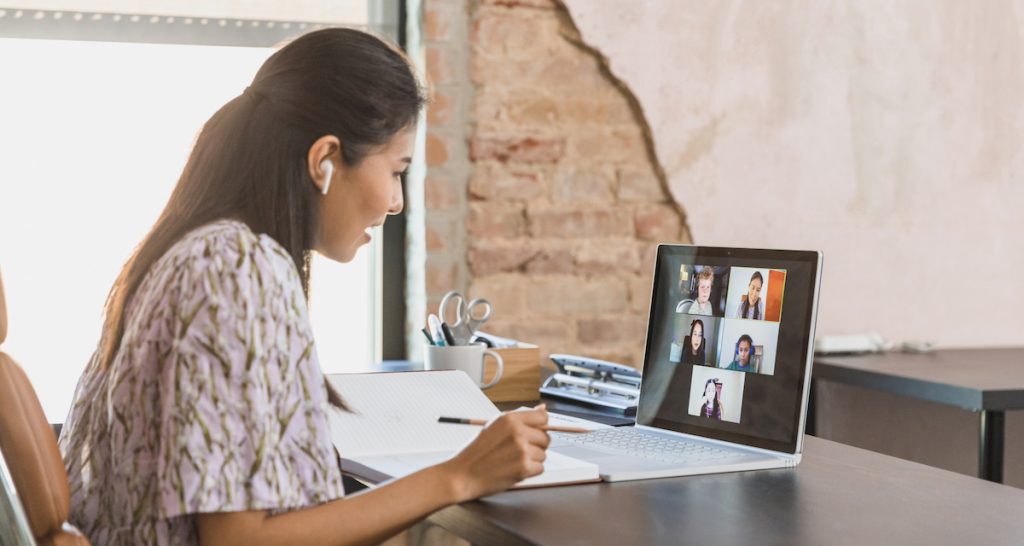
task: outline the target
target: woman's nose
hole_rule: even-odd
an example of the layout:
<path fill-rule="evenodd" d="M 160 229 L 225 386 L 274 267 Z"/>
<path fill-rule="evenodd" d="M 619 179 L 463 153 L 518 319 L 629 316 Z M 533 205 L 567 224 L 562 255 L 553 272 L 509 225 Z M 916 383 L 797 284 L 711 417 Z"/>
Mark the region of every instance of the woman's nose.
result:
<path fill-rule="evenodd" d="M 400 186 L 396 191 L 393 192 L 392 201 L 388 209 L 388 215 L 396 215 L 402 212 L 404 205 L 404 200 L 403 193 Z"/>

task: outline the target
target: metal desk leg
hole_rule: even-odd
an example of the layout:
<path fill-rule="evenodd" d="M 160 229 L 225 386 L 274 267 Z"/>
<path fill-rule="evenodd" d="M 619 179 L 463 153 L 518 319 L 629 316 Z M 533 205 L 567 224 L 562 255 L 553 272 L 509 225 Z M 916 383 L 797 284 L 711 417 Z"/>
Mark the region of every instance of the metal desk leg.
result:
<path fill-rule="evenodd" d="M 1004 419 L 1005 415 L 1003 411 L 983 411 L 980 414 L 979 459 L 979 465 L 978 476 L 983 479 L 999 483 L 1003 482 L 1003 464 L 1005 425 Z"/>

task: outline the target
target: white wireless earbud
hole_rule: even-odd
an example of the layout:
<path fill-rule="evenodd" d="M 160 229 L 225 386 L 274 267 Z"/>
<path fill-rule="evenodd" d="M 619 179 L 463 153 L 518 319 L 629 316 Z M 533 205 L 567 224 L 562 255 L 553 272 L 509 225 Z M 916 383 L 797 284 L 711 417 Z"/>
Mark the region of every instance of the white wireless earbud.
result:
<path fill-rule="evenodd" d="M 329 159 L 326 159 L 321 162 L 320 166 L 325 174 L 325 178 L 322 189 L 322 194 L 325 195 L 328 193 L 329 188 L 333 174 L 334 169 L 333 164 Z"/>

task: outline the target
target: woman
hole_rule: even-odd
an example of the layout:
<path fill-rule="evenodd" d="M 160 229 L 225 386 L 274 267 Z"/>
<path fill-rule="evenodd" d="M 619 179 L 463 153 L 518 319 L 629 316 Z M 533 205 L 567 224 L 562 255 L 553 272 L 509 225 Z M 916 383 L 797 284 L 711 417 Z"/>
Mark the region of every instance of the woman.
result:
<path fill-rule="evenodd" d="M 721 384 L 717 378 L 707 379 L 701 405 L 700 414 L 702 417 L 711 418 L 719 420 L 723 419 L 722 404 L 718 388 Z"/>
<path fill-rule="evenodd" d="M 762 275 L 759 271 L 755 271 L 752 276 L 748 284 L 748 292 L 741 297 L 741 301 L 738 307 L 738 318 L 744 318 L 758 320 L 763 320 L 764 314 L 764 310 L 763 301 L 760 297 L 764 281 Z"/>
<path fill-rule="evenodd" d="M 706 345 L 704 334 L 704 327 L 702 319 L 696 319 L 691 324 L 690 334 L 685 338 L 683 346 L 684 350 L 683 362 L 687 364 L 698 365 L 706 365 L 705 349 Z"/>
<path fill-rule="evenodd" d="M 502 490 L 523 478 L 540 473 L 549 439 L 542 428 L 548 418 L 543 408 L 502 416 L 452 460 L 367 492 L 345 498 L 327 423 L 328 404 L 344 408 L 343 400 L 327 386 L 319 367 L 306 308 L 311 251 L 346 263 L 370 237 L 366 232 L 403 208 L 401 178 L 410 160 L 416 121 L 425 98 L 404 56 L 370 35 L 350 29 L 328 29 L 304 35 L 269 57 L 244 93 L 227 103 L 205 124 L 165 210 L 125 266 L 109 294 L 100 344 L 81 379 L 60 441 L 71 484 L 71 520 L 96 544 L 338 544 L 379 542 L 443 506 Z"/>

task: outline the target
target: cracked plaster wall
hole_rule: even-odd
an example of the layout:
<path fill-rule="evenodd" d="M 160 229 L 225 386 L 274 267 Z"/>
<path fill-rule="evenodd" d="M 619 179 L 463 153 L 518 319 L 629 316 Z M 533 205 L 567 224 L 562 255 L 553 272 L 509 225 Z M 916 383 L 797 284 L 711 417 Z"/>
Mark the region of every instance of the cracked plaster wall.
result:
<path fill-rule="evenodd" d="M 811 1 L 749 2 L 700 2 L 689 0 L 564 0 L 584 40 L 607 57 L 612 72 L 634 91 L 650 126 L 659 162 L 697 244 L 820 249 L 826 253 L 818 335 L 878 331 L 891 340 L 932 340 L 940 346 L 1022 345 L 1024 298 L 1024 183 L 1024 1 L 960 2 Z"/>

